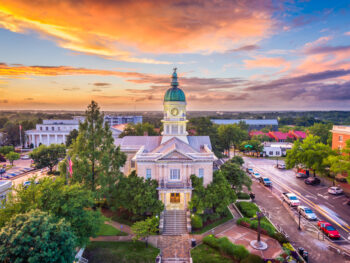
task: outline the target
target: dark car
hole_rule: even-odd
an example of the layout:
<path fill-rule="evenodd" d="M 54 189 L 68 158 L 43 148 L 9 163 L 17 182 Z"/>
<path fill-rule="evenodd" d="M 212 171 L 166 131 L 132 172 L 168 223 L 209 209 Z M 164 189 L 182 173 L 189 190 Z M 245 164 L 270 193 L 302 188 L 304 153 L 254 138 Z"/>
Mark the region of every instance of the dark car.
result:
<path fill-rule="evenodd" d="M 320 179 L 316 177 L 310 177 L 304 180 L 305 184 L 310 185 L 316 185 L 320 184 Z"/>

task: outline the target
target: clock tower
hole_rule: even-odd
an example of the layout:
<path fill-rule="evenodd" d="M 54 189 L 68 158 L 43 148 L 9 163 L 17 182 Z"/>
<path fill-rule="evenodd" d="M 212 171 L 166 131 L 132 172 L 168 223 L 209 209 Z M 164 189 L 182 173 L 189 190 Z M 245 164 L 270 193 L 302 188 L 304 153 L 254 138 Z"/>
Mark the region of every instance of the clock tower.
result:
<path fill-rule="evenodd" d="M 167 141 L 174 137 L 178 138 L 188 144 L 186 125 L 188 121 L 186 118 L 186 101 L 184 92 L 178 87 L 179 85 L 177 78 L 177 68 L 174 68 L 174 71 L 172 75 L 171 88 L 166 91 L 164 98 L 164 117 L 162 121 L 163 122 L 162 143 Z"/>

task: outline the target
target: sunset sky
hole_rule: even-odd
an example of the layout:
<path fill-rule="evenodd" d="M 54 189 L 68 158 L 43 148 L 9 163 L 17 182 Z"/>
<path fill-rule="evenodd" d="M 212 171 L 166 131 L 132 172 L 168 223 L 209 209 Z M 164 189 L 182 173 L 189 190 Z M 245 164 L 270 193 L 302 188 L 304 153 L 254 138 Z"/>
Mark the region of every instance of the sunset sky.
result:
<path fill-rule="evenodd" d="M 350 0 L 275 1 L 259 0 L 143 0 L 0 0 L 0 109 L 38 109 L 83 110 L 92 99 L 96 100 L 104 110 L 161 110 L 163 96 L 169 85 L 173 66 L 178 68 L 180 86 L 185 91 L 189 110 L 336 110 L 350 110 Z"/>

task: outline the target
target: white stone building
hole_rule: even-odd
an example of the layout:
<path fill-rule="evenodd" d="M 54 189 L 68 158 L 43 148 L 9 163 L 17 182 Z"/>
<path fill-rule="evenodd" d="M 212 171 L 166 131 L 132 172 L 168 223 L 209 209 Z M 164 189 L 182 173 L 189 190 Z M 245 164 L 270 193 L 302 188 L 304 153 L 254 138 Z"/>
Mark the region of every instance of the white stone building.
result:
<path fill-rule="evenodd" d="M 33 143 L 34 147 L 38 147 L 41 143 L 45 145 L 66 143 L 66 139 L 70 132 L 75 129 L 78 130 L 80 121 L 84 121 L 84 117 L 74 117 L 74 120 L 43 120 L 43 124 L 37 124 L 35 130 L 29 130 L 25 132 L 28 146 Z"/>
<path fill-rule="evenodd" d="M 190 176 L 194 174 L 199 177 L 203 177 L 203 182 L 205 186 L 212 182 L 213 178 L 213 162 L 217 159 L 212 150 L 209 136 L 188 136 L 186 129 L 186 101 L 184 92 L 178 86 L 176 68 L 172 76 L 171 88 L 168 89 L 164 97 L 164 119 L 162 120 L 164 128 L 162 136 L 126 136 L 115 140 L 115 144 L 127 155 L 127 161 L 122 171 L 127 175 L 133 170 L 136 170 L 138 176 L 157 180 L 159 183 L 159 198 L 164 203 L 167 210 L 186 210 L 191 197 L 192 191 Z"/>
<path fill-rule="evenodd" d="M 264 156 L 273 157 L 277 156 L 275 157 L 285 156 L 288 149 L 292 149 L 293 145 L 293 143 L 283 142 L 264 142 L 264 146 L 263 153 Z"/>

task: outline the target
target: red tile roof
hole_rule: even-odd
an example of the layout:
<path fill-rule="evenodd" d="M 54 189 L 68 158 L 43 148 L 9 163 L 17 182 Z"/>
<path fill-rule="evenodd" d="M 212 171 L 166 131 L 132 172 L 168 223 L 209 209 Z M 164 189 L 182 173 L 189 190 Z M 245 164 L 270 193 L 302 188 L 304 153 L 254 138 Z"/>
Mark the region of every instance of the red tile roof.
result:
<path fill-rule="evenodd" d="M 252 137 L 253 136 L 262 135 L 266 135 L 268 134 L 261 131 L 252 131 L 248 134 Z"/>

